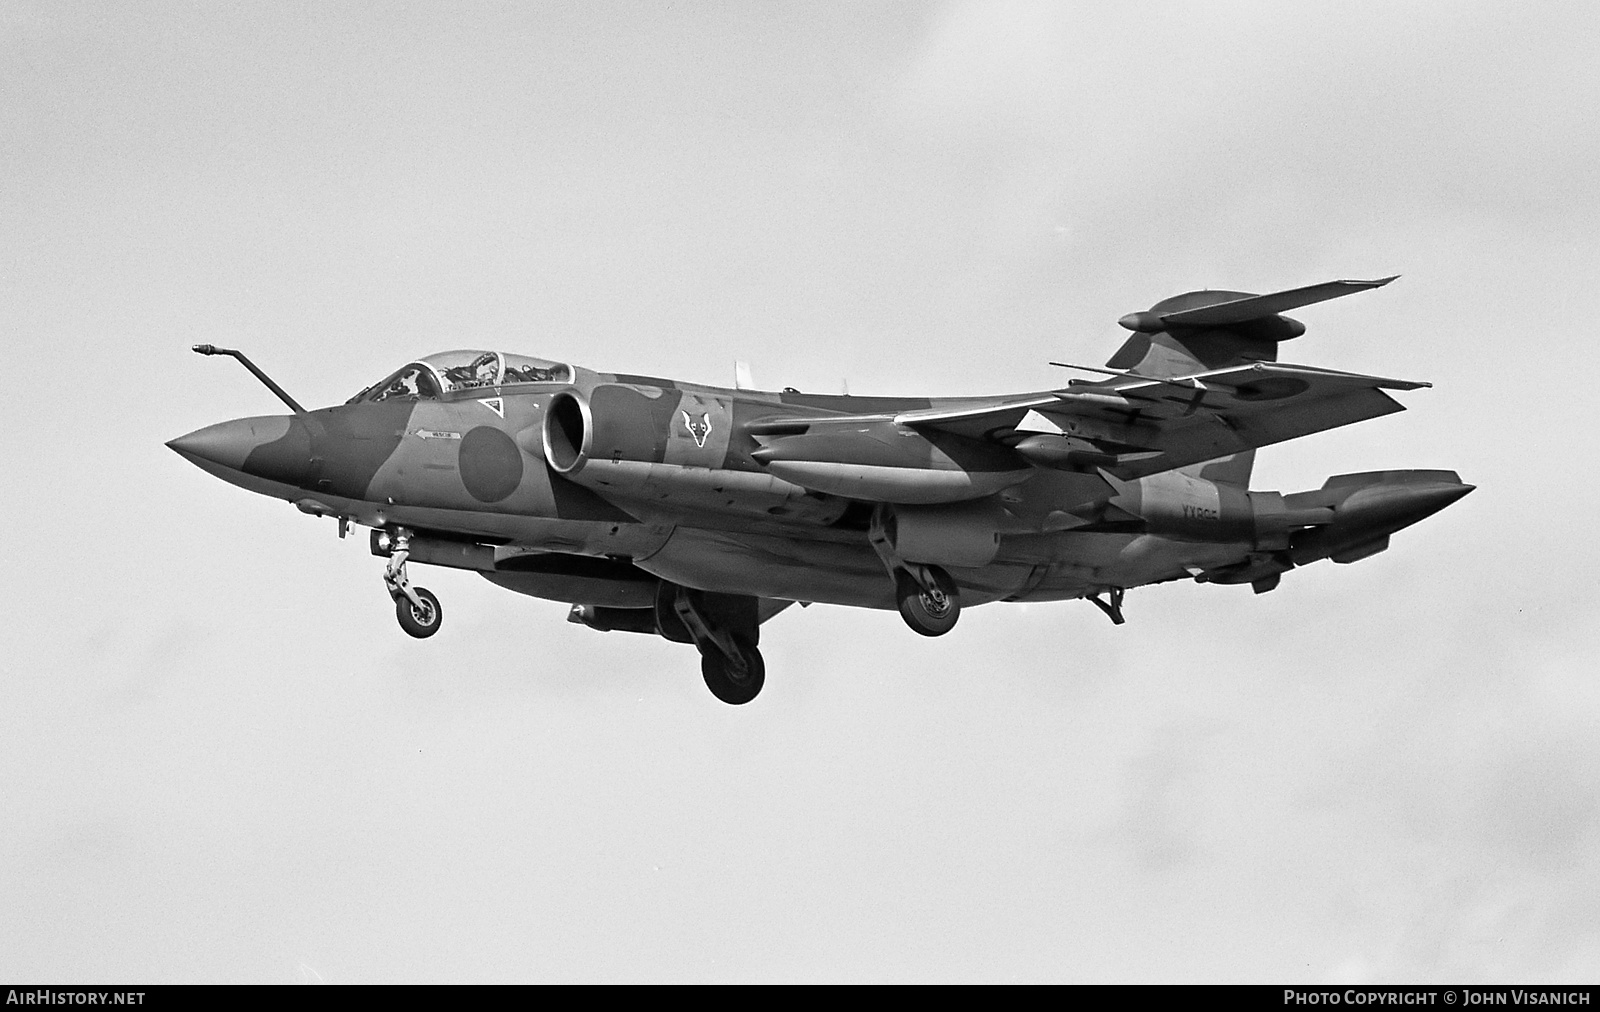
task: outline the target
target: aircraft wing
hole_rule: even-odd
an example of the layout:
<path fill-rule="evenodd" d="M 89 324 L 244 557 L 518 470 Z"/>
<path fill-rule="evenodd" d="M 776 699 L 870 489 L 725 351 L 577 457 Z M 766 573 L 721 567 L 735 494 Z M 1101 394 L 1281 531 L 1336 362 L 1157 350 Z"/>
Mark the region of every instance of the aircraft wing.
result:
<path fill-rule="evenodd" d="M 1431 384 L 1289 364 L 1250 363 L 1192 376 L 1184 386 L 1177 380 L 1115 380 L 1108 384 L 1082 385 L 1109 388 L 1117 396 L 1134 403 L 1161 435 L 1150 444 L 1161 451 L 1161 456 L 1137 462 L 1124 470 L 1130 478 L 1281 442 L 1405 409 L 1383 391 L 1419 389 Z"/>
<path fill-rule="evenodd" d="M 1084 448 L 1104 447 L 1106 471 L 1125 479 L 1177 468 L 1403 410 L 1384 390 L 1413 390 L 1430 384 L 1281 363 L 1249 363 L 1180 378 L 1162 379 L 1126 376 L 1104 381 L 1074 383 L 1049 395 L 954 409 L 907 412 L 894 417 L 896 423 L 913 428 L 936 429 L 971 438 L 1003 439 L 1015 443 L 1015 434 L 1057 434 L 1080 441 Z"/>
<path fill-rule="evenodd" d="M 977 443 L 1016 448 L 1036 464 L 1082 471 L 1087 465 L 1126 480 L 1221 457 L 1403 410 L 1402 406 L 1382 391 L 1416 389 L 1430 384 L 1283 363 L 1251 362 L 1181 377 L 1156 379 L 1127 373 L 1107 380 L 1075 382 L 1063 389 L 1011 398 L 967 402 L 891 414 L 761 419 L 748 429 L 758 436 L 813 438 L 832 428 L 888 423 L 928 435 L 946 434 Z M 1026 453 L 1032 436 L 1043 436 L 1044 453 Z M 851 455 L 846 450 L 831 458 L 847 464 Z"/>
<path fill-rule="evenodd" d="M 1214 389 L 1242 403 L 1266 404 L 1315 390 L 1314 396 L 1323 396 L 1344 388 L 1376 388 L 1406 390 L 1430 387 L 1431 383 L 1395 379 L 1287 363 L 1251 362 L 1184 377 L 1150 378 L 1129 374 L 1109 380 L 1070 384 L 1066 391 L 1057 391 L 1057 396 L 1069 395 L 1074 389 L 1101 391 L 1108 390 L 1133 396 L 1186 400 L 1171 393 L 1174 387 L 1192 390 Z"/>

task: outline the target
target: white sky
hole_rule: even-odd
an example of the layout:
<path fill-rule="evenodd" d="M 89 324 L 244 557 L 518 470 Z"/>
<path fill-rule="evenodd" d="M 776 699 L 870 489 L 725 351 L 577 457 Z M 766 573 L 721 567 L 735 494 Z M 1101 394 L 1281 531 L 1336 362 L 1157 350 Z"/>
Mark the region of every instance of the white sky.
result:
<path fill-rule="evenodd" d="M 0 327 L 9 366 L 3 410 L 5 626 L 0 639 L 0 979 L 59 981 L 1590 981 L 1600 975 L 1600 625 L 1596 620 L 1594 290 L 1600 271 L 1600 14 L 1592 4 L 359 4 L 80 4 L 0 0 Z M 977 608 L 940 641 L 914 636 L 893 613 L 797 608 L 766 626 L 767 689 L 743 709 L 712 700 L 686 647 L 567 625 L 563 606 L 504 593 L 468 573 L 426 572 L 447 613 L 440 635 L 418 643 L 399 632 L 365 541 L 208 477 L 161 444 L 206 423 L 277 408 L 238 366 L 188 353 L 199 340 L 242 348 L 304 403 L 334 404 L 412 356 L 460 345 L 494 346 L 606 368 L 728 383 L 739 358 L 768 386 L 901 394 L 1016 392 L 1060 383 L 1046 359 L 1102 363 L 1125 337 L 1115 318 L 1192 287 L 1264 290 L 1393 272 L 1395 285 L 1300 312 L 1310 329 L 1285 359 L 1435 382 L 1403 398 L 1412 411 L 1262 452 L 1256 487 L 1313 489 L 1329 474 L 1389 467 L 1453 467 L 1480 489 L 1364 563 L 1293 572 L 1273 594 L 1182 584 L 1131 592 L 1121 629 L 1084 603 Z"/>

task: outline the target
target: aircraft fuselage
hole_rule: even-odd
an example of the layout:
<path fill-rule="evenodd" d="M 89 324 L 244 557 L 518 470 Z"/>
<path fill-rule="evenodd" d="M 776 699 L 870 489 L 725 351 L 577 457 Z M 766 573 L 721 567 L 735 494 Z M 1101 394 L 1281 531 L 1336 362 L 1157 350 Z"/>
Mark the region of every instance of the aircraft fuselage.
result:
<path fill-rule="evenodd" d="M 973 398 L 876 398 L 728 389 L 627 374 L 604 374 L 540 359 L 489 351 L 446 352 L 411 363 L 340 406 L 307 411 L 238 352 L 201 345 L 196 352 L 236 356 L 293 411 L 215 424 L 172 441 L 169 446 L 210 473 L 313 514 L 373 528 L 373 552 L 390 558 L 384 577 L 403 628 L 418 638 L 438 631 L 438 599 L 409 583 L 407 561 L 473 570 L 506 589 L 572 604 L 571 620 L 596 628 L 650 632 L 698 647 L 708 687 L 726 702 L 747 702 L 762 685 L 758 625 L 792 602 L 898 609 L 911 629 L 932 637 L 949 631 L 963 605 L 1087 598 L 1120 624 L 1125 589 L 1179 578 L 1273 590 L 1283 573 L 1320 559 L 1352 563 L 1386 549 L 1391 535 L 1472 491 L 1450 470 L 1383 471 L 1334 476 L 1316 490 L 1286 494 L 1248 488 L 1255 449 L 1403 409 L 1385 390 L 1412 390 L 1427 384 L 1276 362 L 1277 345 L 1305 331 L 1279 312 L 1389 283 L 1334 281 L 1266 296 L 1211 291 L 1186 293 L 1118 321 L 1134 332 L 1097 379 L 1037 393 Z"/>

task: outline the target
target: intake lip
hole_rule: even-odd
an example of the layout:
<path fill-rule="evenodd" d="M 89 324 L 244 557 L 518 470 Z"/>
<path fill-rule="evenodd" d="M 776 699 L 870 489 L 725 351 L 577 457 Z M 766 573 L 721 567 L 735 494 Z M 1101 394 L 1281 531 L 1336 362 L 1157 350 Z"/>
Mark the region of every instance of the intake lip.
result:
<path fill-rule="evenodd" d="M 569 391 L 563 391 L 552 398 L 543 422 L 543 439 L 545 456 L 552 469 L 562 474 L 573 474 L 580 470 L 587 461 L 593 442 L 593 421 L 590 407 L 585 399 Z"/>

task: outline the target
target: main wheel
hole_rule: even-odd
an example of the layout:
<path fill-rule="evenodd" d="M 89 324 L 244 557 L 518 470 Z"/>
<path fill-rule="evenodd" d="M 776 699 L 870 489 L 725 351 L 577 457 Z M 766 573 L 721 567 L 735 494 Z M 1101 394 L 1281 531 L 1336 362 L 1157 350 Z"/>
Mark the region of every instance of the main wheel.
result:
<path fill-rule="evenodd" d="M 702 672 L 707 687 L 722 702 L 737 705 L 746 703 L 755 698 L 764 684 L 764 662 L 758 648 L 740 636 L 734 635 L 738 656 L 737 660 L 730 660 L 715 645 L 709 645 L 702 655 Z"/>
<path fill-rule="evenodd" d="M 437 632 L 442 622 L 442 610 L 437 598 L 430 591 L 416 586 L 414 591 L 423 604 L 420 608 L 402 594 L 396 598 L 396 611 L 399 624 L 406 633 L 417 638 L 426 638 Z"/>
<path fill-rule="evenodd" d="M 896 573 L 897 604 L 900 612 L 907 625 L 917 633 L 931 637 L 943 635 L 955 625 L 960 613 L 959 592 L 953 580 L 941 567 L 929 566 L 928 570 L 934 578 L 935 589 L 926 593 L 910 575 L 902 570 Z"/>

